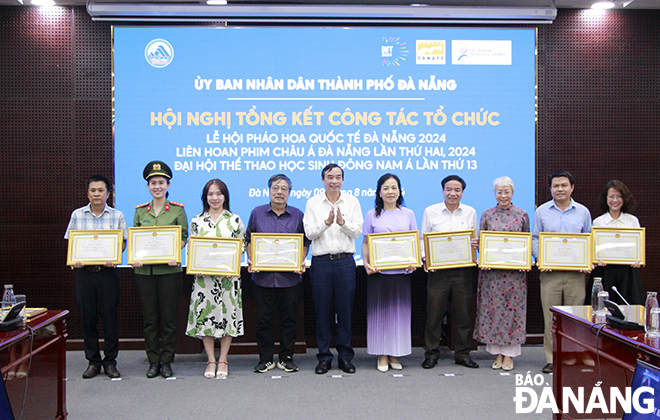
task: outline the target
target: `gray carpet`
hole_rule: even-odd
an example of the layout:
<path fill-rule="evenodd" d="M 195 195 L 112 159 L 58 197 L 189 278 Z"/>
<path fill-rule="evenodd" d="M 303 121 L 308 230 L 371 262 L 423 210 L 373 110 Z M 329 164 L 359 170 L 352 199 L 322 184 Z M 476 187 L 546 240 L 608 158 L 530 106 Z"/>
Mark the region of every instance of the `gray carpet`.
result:
<path fill-rule="evenodd" d="M 515 369 L 508 375 L 502 375 L 503 371 L 490 369 L 494 358 L 481 347 L 471 355 L 481 368 L 469 369 L 454 364 L 452 353 L 443 348 L 439 364 L 432 370 L 422 370 L 423 349 L 414 347 L 412 356 L 400 358 L 404 370 L 381 373 L 376 370 L 376 357 L 365 354 L 367 349 L 357 349 L 354 361 L 358 372 L 352 375 L 342 374 L 334 361 L 332 370 L 326 375 L 316 375 L 313 370 L 316 365 L 315 349 L 309 349 L 306 355 L 294 355 L 301 371 L 288 374 L 276 368 L 263 375 L 251 371 L 258 360 L 256 355 L 229 355 L 229 377 L 225 379 L 207 379 L 203 377 L 206 359 L 204 355 L 177 355 L 174 370 L 177 380 L 147 379 L 145 375 L 148 365 L 143 351 L 121 351 L 117 366 L 123 376 L 121 381 L 112 381 L 102 374 L 92 379 L 82 379 L 81 375 L 87 366 L 83 352 L 67 352 L 67 405 L 69 420 L 164 419 L 239 419 L 243 420 L 286 419 L 353 419 L 368 420 L 441 419 L 490 420 L 520 418 L 549 420 L 552 414 L 547 410 L 541 414 L 516 414 L 513 399 L 515 391 L 515 374 L 538 373 L 545 362 L 542 346 L 525 346 L 521 356 L 515 358 Z M 545 375 L 547 383 L 551 385 L 551 375 Z"/>

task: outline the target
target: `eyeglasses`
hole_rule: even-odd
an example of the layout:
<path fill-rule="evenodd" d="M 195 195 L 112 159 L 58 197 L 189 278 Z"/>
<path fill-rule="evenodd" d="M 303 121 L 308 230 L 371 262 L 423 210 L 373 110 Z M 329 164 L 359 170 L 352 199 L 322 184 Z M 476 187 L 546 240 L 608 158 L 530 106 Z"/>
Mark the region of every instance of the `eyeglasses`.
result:
<path fill-rule="evenodd" d="M 279 187 L 281 186 L 271 186 L 270 190 L 273 192 L 277 192 L 280 191 L 283 193 L 288 193 L 289 189 L 289 188 L 285 186 Z"/>

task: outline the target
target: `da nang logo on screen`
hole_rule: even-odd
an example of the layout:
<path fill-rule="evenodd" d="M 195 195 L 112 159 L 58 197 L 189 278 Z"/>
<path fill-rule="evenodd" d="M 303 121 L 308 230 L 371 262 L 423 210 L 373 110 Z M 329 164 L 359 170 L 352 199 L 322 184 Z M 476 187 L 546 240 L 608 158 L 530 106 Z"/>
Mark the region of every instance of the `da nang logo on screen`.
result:
<path fill-rule="evenodd" d="M 161 39 L 155 39 L 148 43 L 145 49 L 145 58 L 150 65 L 156 68 L 163 68 L 167 66 L 172 62 L 174 55 L 174 51 L 172 45 L 168 41 Z"/>
<path fill-rule="evenodd" d="M 446 64 L 446 51 L 445 40 L 416 40 L 416 64 L 430 65 L 431 64 Z"/>

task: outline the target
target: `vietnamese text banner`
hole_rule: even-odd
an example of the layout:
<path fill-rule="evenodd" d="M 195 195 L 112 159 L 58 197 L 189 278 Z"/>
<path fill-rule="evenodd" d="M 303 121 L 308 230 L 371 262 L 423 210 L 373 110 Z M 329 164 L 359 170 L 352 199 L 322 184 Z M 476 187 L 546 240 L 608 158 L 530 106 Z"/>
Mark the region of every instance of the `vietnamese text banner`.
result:
<path fill-rule="evenodd" d="M 268 203 L 267 179 L 282 172 L 294 181 L 289 204 L 304 210 L 307 198 L 322 193 L 321 168 L 333 161 L 345 170 L 344 192 L 359 197 L 364 214 L 374 206 L 376 180 L 386 172 L 396 173 L 401 179 L 406 205 L 414 210 L 420 226 L 424 208 L 443 200 L 440 182 L 446 175 L 458 174 L 468 183 L 462 202 L 476 208 L 478 214 L 495 205 L 492 181 L 503 174 L 515 181 L 514 204 L 534 214 L 535 138 L 535 31 L 531 29 L 341 28 L 276 28 L 114 27 L 114 74 L 116 205 L 131 221 L 135 205 L 152 200 L 141 172 L 148 161 L 163 160 L 174 170 L 169 199 L 184 203 L 190 219 L 202 211 L 201 192 L 208 179 L 221 178 L 229 188 L 231 208 L 246 224 L 253 207 Z M 360 255 L 361 237 L 356 243 Z"/>

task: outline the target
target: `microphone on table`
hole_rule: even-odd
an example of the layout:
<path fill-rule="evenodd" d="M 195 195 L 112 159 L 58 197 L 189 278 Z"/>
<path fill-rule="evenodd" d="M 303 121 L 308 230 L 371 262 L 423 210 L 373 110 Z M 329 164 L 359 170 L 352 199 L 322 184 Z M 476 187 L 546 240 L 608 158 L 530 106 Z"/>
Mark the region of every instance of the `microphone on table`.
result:
<path fill-rule="evenodd" d="M 621 312 L 619 305 L 609 300 L 604 300 L 604 303 L 612 315 L 606 315 L 607 324 L 612 327 L 624 330 L 644 330 L 644 326 L 636 322 L 627 320 L 628 314 L 630 311 L 630 304 L 626 300 L 619 292 L 615 286 L 611 287 L 621 298 L 627 304 L 627 311 L 625 315 Z"/>
<path fill-rule="evenodd" d="M 618 290 L 616 286 L 612 285 L 614 286 L 611 287 L 627 306 L 627 309 L 624 320 L 628 321 L 627 320 L 627 318 L 630 311 L 630 305 L 627 301 Z"/>

